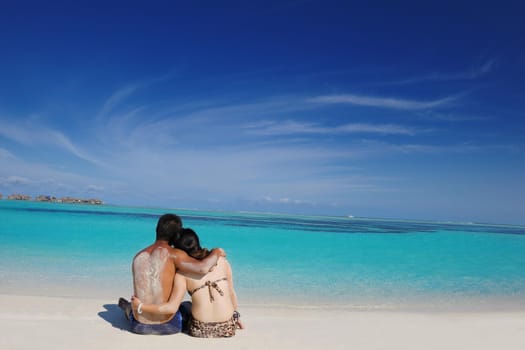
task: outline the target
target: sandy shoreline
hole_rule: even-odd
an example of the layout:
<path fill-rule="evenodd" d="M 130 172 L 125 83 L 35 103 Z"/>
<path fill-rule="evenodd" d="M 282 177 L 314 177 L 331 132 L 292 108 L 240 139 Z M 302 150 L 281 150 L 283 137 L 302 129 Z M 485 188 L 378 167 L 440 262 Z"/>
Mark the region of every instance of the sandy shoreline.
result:
<path fill-rule="evenodd" d="M 432 312 L 384 311 L 358 311 L 329 309 L 281 308 L 244 305 L 241 310 L 247 329 L 239 332 L 236 337 L 229 339 L 197 339 L 181 334 L 166 336 L 143 336 L 130 333 L 127 329 L 127 324 L 115 300 L 78 298 L 22 296 L 0 294 L 0 327 L 2 334 L 0 341 L 0 349 L 128 349 L 157 349 L 176 346 L 186 346 L 201 349 L 288 349 L 292 348 L 313 349 L 325 348 L 339 349 L 525 349 L 525 311 Z"/>

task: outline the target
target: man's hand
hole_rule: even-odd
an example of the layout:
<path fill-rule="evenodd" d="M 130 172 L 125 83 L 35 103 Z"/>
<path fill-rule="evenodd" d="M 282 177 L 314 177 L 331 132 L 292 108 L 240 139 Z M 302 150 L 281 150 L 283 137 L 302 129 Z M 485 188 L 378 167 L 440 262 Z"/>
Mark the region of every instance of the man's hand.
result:
<path fill-rule="evenodd" d="M 226 257 L 226 255 L 225 251 L 221 248 L 214 248 L 212 251 L 212 253 L 218 254 L 221 257 Z"/>
<path fill-rule="evenodd" d="M 217 255 L 217 262 L 212 266 L 210 268 L 208 272 L 212 272 L 217 265 L 220 258 L 222 257 L 226 257 L 226 255 L 225 251 L 221 248 L 215 248 L 210 252 L 213 254 Z"/>

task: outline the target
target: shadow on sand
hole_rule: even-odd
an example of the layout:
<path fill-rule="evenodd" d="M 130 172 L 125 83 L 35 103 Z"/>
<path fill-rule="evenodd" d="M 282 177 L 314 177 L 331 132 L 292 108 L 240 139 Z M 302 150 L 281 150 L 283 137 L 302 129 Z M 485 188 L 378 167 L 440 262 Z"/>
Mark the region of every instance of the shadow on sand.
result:
<path fill-rule="evenodd" d="M 109 323 L 115 328 L 126 331 L 130 331 L 129 322 L 125 317 L 123 312 L 117 304 L 104 304 L 105 311 L 100 311 L 97 315 Z"/>

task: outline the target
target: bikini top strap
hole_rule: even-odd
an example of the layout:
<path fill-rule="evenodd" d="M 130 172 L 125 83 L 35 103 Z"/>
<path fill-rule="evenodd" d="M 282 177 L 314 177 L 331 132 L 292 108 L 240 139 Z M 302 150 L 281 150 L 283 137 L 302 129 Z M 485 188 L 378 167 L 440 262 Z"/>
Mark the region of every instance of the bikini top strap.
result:
<path fill-rule="evenodd" d="M 223 297 L 224 293 L 217 284 L 217 282 L 224 281 L 222 280 L 226 281 L 228 277 L 223 277 L 223 278 L 215 280 L 216 281 L 207 281 L 202 285 L 201 286 L 194 289 L 192 291 L 188 291 L 189 295 L 191 296 L 197 291 L 206 287 L 208 287 L 210 302 L 214 302 L 214 297 L 212 292 L 212 288 L 214 289 Z"/>

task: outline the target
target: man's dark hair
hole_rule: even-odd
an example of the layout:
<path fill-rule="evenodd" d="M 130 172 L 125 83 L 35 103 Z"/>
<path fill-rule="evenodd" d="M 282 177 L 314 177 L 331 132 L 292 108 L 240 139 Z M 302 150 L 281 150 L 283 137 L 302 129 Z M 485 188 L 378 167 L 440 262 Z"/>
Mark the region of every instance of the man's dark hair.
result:
<path fill-rule="evenodd" d="M 182 221 L 180 217 L 174 214 L 164 214 L 159 218 L 156 229 L 156 240 L 160 240 L 170 242 L 170 241 L 178 238 L 180 230 L 182 227 Z"/>

